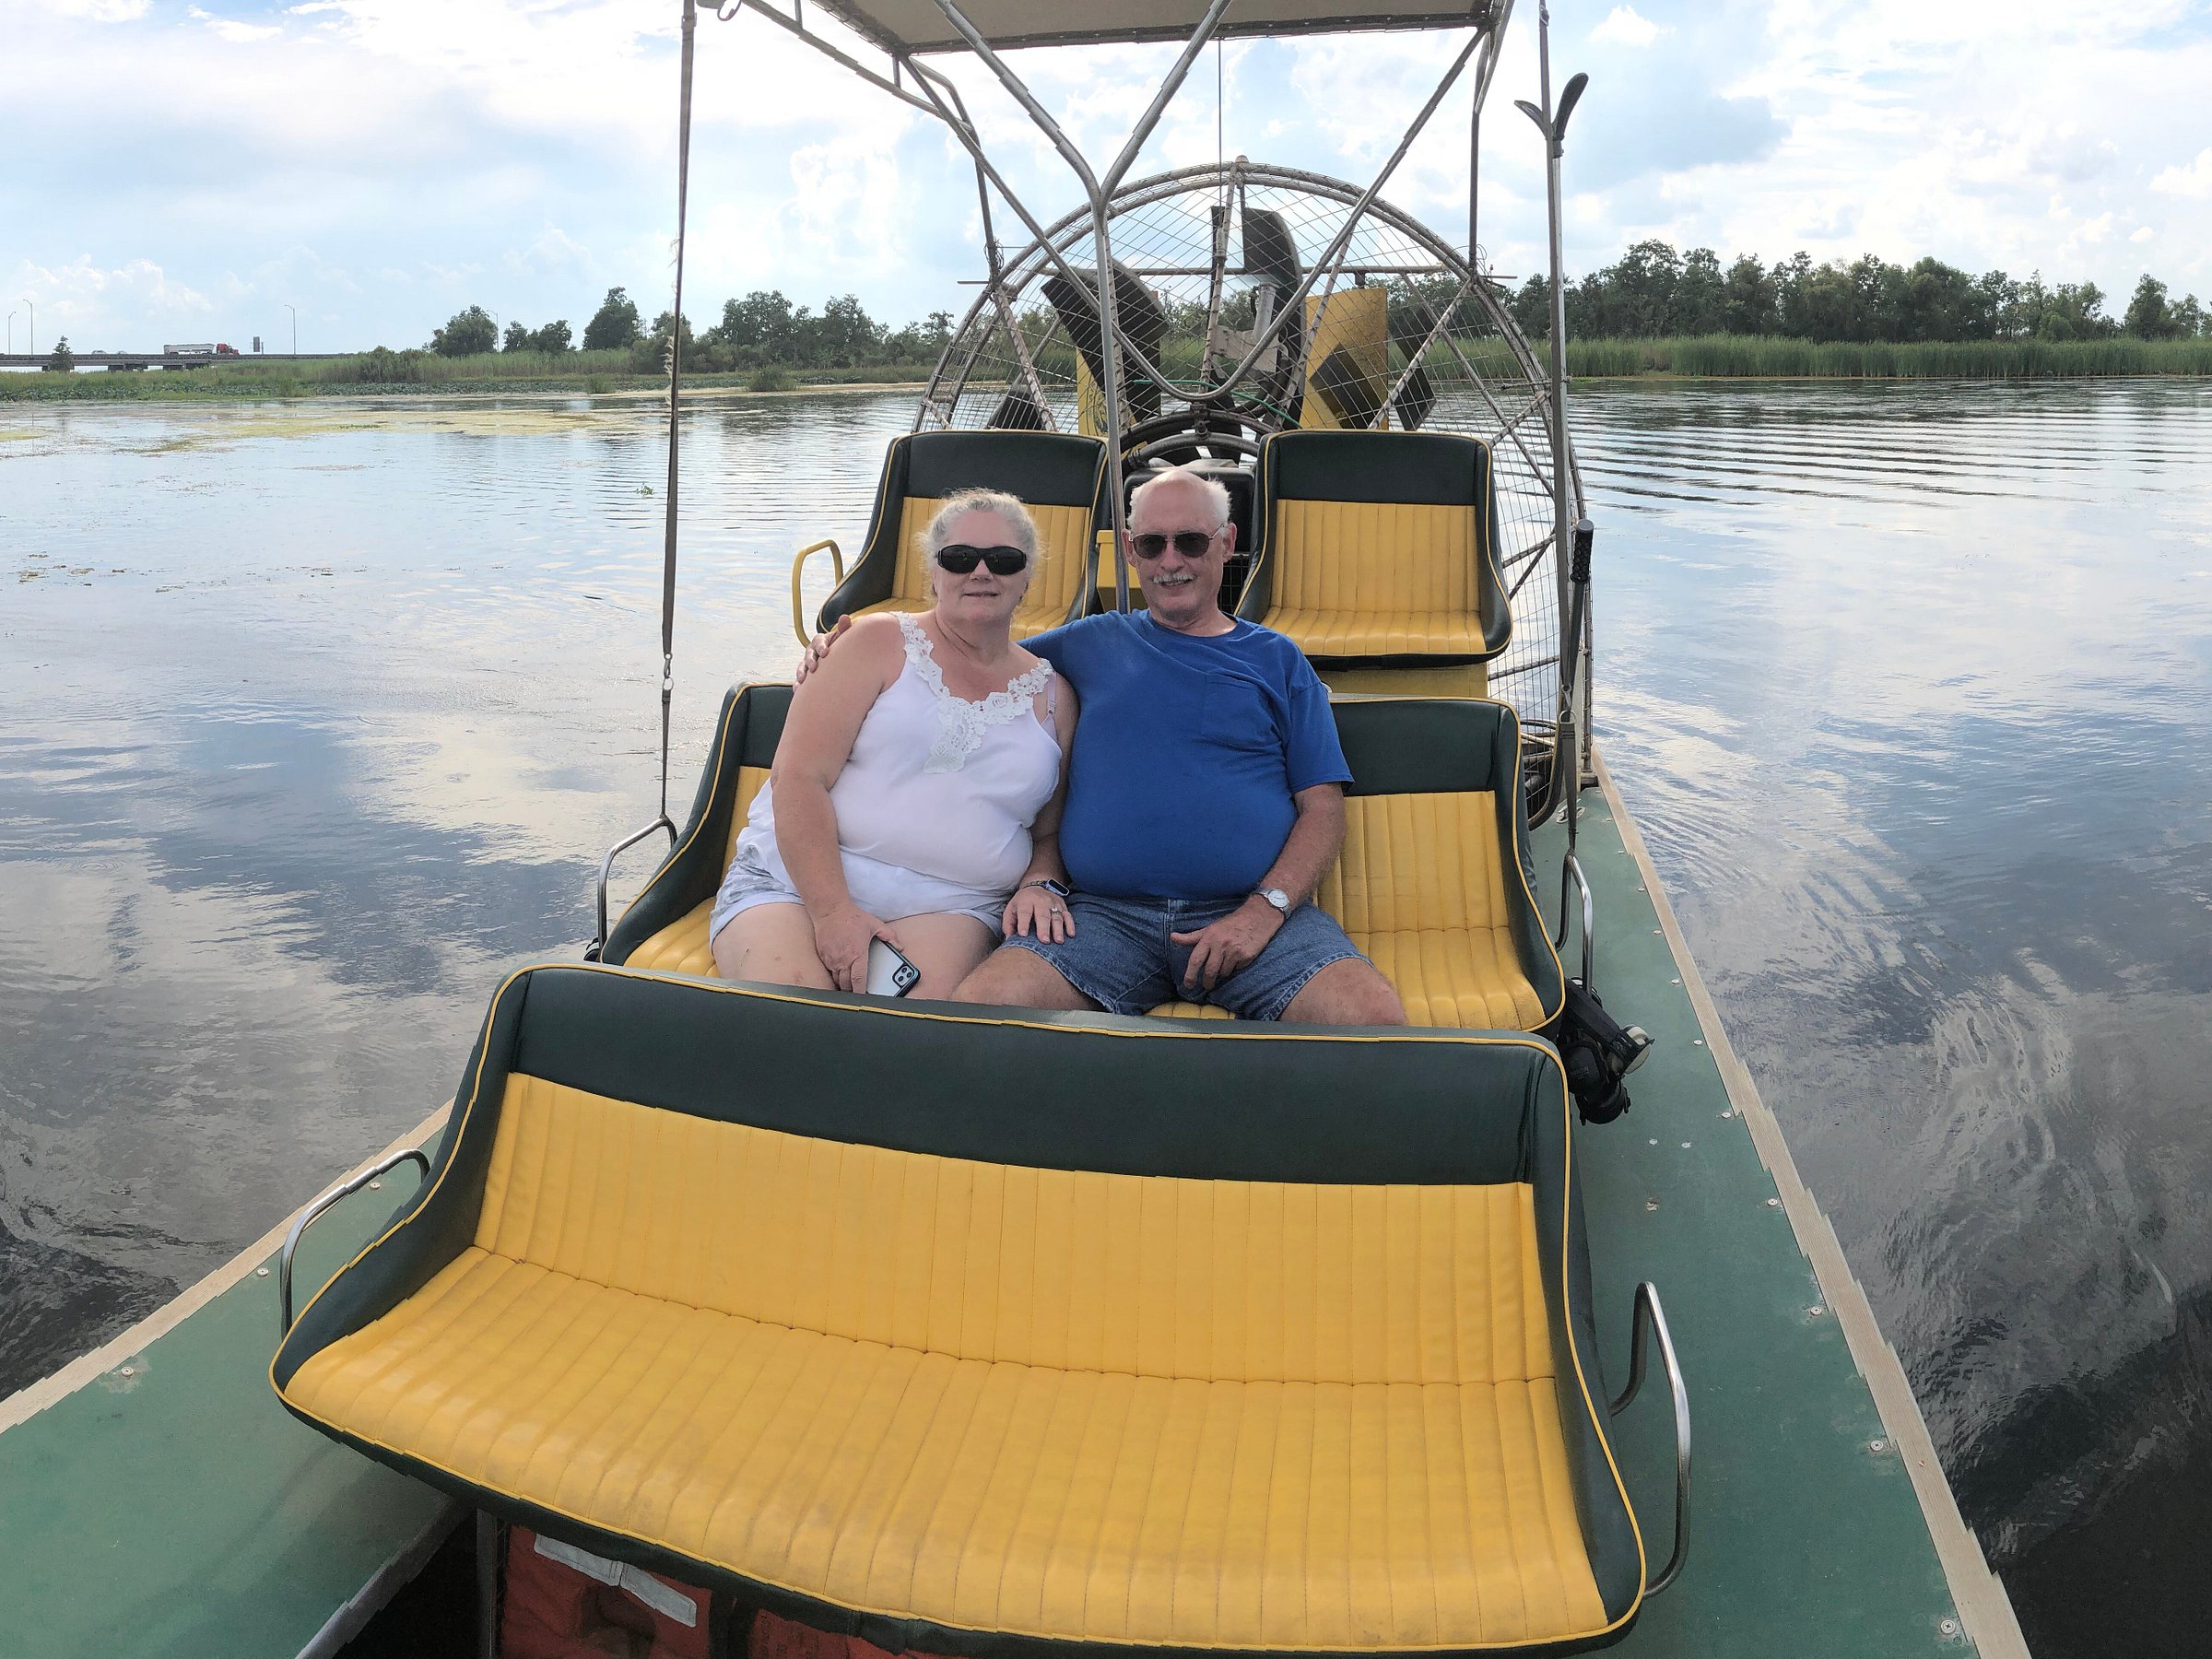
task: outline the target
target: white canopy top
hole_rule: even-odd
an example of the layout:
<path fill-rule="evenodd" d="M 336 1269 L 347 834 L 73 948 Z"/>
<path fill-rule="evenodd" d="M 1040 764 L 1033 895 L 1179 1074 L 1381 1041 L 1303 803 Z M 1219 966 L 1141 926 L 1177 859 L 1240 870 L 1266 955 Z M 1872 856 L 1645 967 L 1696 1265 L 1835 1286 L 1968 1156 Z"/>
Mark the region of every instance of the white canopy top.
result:
<path fill-rule="evenodd" d="M 964 0 L 959 10 L 994 49 L 1077 43 L 1112 43 L 1189 39 L 1206 9 L 1200 0 Z M 1347 5 L 1341 0 L 1237 0 L 1217 31 L 1218 37 L 1484 26 L 1501 9 L 1493 0 L 1383 0 L 1372 5 Z M 923 53 L 965 49 L 966 44 L 933 0 L 817 0 L 826 10 L 888 52 Z"/>

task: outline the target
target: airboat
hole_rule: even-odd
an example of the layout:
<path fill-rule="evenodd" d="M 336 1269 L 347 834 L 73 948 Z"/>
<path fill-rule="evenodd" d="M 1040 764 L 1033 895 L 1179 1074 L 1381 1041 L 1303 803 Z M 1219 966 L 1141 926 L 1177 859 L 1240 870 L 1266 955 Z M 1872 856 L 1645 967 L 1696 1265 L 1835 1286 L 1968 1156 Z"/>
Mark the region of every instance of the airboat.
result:
<path fill-rule="evenodd" d="M 787 688 L 734 687 L 684 824 L 668 808 L 682 363 L 670 358 L 659 816 L 605 854 L 587 959 L 521 967 L 498 986 L 451 1103 L 164 1311 L 0 1407 L 0 1626 L 25 1653 L 253 1655 L 540 1650 L 516 1638 L 518 1556 L 557 1562 L 592 1604 L 603 1651 L 743 1654 L 768 1617 L 813 1633 L 826 1656 L 1330 1653 L 2024 1653 L 2008 1602 L 1960 1517 L 1900 1366 L 1720 1022 L 1591 733 L 1591 523 L 1573 457 L 1561 360 L 1518 332 L 1477 236 L 1477 142 L 1512 0 L 1100 0 L 1079 9 L 1020 0 L 761 0 L 723 18 L 787 32 L 943 125 L 973 159 L 985 258 L 981 286 L 883 467 L 868 521 L 797 551 L 790 600 L 802 641 L 851 614 L 924 604 L 915 530 L 950 489 L 990 484 L 1031 503 L 1046 548 L 1024 630 L 1144 603 L 1123 539 L 1129 490 L 1156 466 L 1198 466 L 1229 489 L 1240 535 L 1223 606 L 1295 639 L 1325 678 L 1354 779 L 1345 853 L 1319 896 L 1399 988 L 1414 1024 L 1392 1030 L 1248 1026 L 1172 1004 L 1137 1019 L 911 1003 L 714 980 L 705 912 L 781 734 Z M 1377 28 L 1432 31 L 1441 78 L 1366 184 L 1235 158 L 1132 180 L 1136 157 L 1210 43 Z M 1150 41 L 1180 50 L 1119 154 L 1094 168 L 1018 73 L 1015 50 Z M 962 52 L 981 65 L 1066 160 L 1085 205 L 1047 223 L 1008 186 L 941 63 Z M 1473 88 L 1465 241 L 1394 208 L 1384 188 L 1456 86 Z M 1556 341 L 1564 137 L 1583 77 L 1553 95 L 1545 18 L 1540 101 L 1523 104 L 1547 159 Z M 676 310 L 680 316 L 696 9 L 685 3 Z M 618 916 L 607 900 L 618 862 L 659 837 L 666 851 Z"/>

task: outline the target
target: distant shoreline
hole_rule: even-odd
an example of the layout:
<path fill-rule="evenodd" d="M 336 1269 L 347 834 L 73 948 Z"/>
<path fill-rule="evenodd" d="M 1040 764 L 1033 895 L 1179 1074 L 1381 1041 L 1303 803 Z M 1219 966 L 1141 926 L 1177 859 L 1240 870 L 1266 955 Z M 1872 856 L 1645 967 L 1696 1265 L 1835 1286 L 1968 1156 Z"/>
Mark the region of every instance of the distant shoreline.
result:
<path fill-rule="evenodd" d="M 0 405 L 188 405 L 236 403 L 307 403 L 367 399 L 463 401 L 591 398 L 603 401 L 666 402 L 666 382 L 641 378 L 636 384 L 588 388 L 581 378 L 570 383 L 538 377 L 505 382 L 480 379 L 436 383 L 343 383 L 282 386 L 231 382 L 202 388 L 184 386 L 155 392 L 126 391 L 108 385 L 104 374 L 74 375 L 66 389 L 18 394 L 9 382 L 14 380 L 39 381 L 36 375 L 0 376 Z M 682 390 L 683 402 L 703 396 L 772 399 L 808 395 L 924 391 L 926 381 L 834 382 L 756 391 L 744 384 L 744 376 L 687 378 Z"/>
<path fill-rule="evenodd" d="M 1569 340 L 1567 371 L 1576 382 L 1996 381 L 2212 377 L 2212 337 L 2147 340 L 2124 335 L 2088 340 L 1983 340 L 1947 342 L 1815 341 L 1778 336 L 1722 335 Z M 305 374 L 296 366 L 233 358 L 191 371 L 0 373 L 0 403 L 186 403 L 420 396 L 665 398 L 663 377 L 629 372 L 629 353 L 491 354 L 458 359 L 382 352 L 319 362 Z M 865 391 L 920 391 L 927 382 L 925 366 L 911 362 L 825 371 L 772 367 L 686 376 L 688 392 L 720 396 L 779 396 Z M 1459 367 L 1446 358 L 1464 351 L 1477 371 L 1507 381 L 1522 377 L 1521 361 L 1502 339 L 1492 337 L 1431 349 L 1431 360 L 1455 379 Z M 1539 342 L 1533 348 L 1539 364 L 1549 355 Z M 364 371 L 395 378 L 357 379 Z"/>

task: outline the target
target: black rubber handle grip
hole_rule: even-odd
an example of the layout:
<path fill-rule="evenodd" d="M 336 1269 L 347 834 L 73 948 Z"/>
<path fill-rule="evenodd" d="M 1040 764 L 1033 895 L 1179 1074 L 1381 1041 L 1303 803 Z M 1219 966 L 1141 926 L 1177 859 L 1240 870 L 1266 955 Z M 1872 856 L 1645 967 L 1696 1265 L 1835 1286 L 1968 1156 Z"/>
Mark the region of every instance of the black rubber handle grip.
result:
<path fill-rule="evenodd" d="M 1571 581 L 1586 585 L 1590 577 L 1591 555 L 1595 525 L 1587 517 L 1576 520 L 1571 532 Z"/>

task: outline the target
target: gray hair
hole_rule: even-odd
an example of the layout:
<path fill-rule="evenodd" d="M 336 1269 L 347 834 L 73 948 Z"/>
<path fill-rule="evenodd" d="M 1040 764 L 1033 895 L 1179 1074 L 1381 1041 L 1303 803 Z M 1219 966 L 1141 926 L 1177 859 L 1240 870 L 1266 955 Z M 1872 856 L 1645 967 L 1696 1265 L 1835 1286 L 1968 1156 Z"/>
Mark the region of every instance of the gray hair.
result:
<path fill-rule="evenodd" d="M 1230 499 L 1228 490 L 1217 478 L 1186 466 L 1173 466 L 1156 472 L 1133 491 L 1129 503 L 1129 514 L 1133 518 L 1138 504 L 1151 490 L 1171 480 L 1182 480 L 1198 486 L 1206 494 L 1214 511 L 1214 530 L 1218 532 L 1229 524 L 1231 514 Z"/>
<path fill-rule="evenodd" d="M 1024 502 L 1011 493 L 985 488 L 963 488 L 946 497 L 924 534 L 924 552 L 932 557 L 946 545 L 952 523 L 969 512 L 988 512 L 999 517 L 1013 534 L 1013 543 L 1035 560 L 1039 555 L 1039 538 L 1035 523 Z"/>

